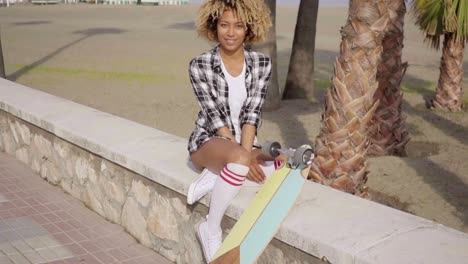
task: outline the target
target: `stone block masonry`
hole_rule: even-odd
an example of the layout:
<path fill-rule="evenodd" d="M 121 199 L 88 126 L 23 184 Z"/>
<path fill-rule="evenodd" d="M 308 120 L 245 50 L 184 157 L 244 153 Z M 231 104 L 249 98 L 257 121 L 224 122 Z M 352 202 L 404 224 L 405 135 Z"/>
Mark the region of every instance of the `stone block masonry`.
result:
<path fill-rule="evenodd" d="M 68 193 L 84 202 L 87 206 L 108 220 L 122 226 L 142 244 L 153 249 L 170 260 L 179 263 L 202 263 L 202 256 L 198 242 L 195 237 L 194 227 L 207 213 L 207 197 L 194 206 L 187 206 L 185 202 L 188 186 L 199 174 L 191 169 L 187 161 L 186 140 L 154 129 L 5 80 L 0 79 L 0 151 L 5 152 L 26 164 L 47 181 L 62 188 Z M 358 263 L 465 263 L 468 258 L 468 235 L 433 222 L 331 189 L 323 186 L 308 182 L 274 239 L 260 259 L 259 263 Z M 244 187 L 227 212 L 223 226 L 226 235 L 257 192 L 259 187 Z"/>

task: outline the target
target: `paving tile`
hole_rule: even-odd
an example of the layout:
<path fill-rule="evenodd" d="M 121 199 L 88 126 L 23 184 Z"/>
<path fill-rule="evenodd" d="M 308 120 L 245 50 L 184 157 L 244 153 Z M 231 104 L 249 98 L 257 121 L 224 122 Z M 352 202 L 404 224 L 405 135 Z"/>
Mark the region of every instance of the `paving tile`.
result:
<path fill-rule="evenodd" d="M 74 254 L 70 249 L 65 246 L 59 246 L 50 248 L 59 258 L 60 259 L 64 259 L 69 258 L 74 256 Z"/>
<path fill-rule="evenodd" d="M 9 255 L 8 257 L 10 260 L 11 261 L 15 264 L 30 264 L 30 263 L 23 255 L 19 254 L 14 254 L 16 255 Z"/>
<path fill-rule="evenodd" d="M 94 232 L 91 230 L 87 229 L 84 229 L 80 230 L 80 233 L 90 240 L 93 240 L 98 238 L 98 235 Z"/>
<path fill-rule="evenodd" d="M 14 241 L 23 239 L 14 231 L 14 230 L 2 232 L 0 233 L 0 237 L 2 237 L 6 239 L 6 241 Z"/>
<path fill-rule="evenodd" d="M 48 248 L 44 248 L 36 251 L 41 257 L 45 259 L 45 261 L 49 262 L 52 261 L 60 259 L 58 257 L 52 249 Z"/>
<path fill-rule="evenodd" d="M 54 261 L 48 262 L 48 264 L 63 264 L 66 262 L 63 260 L 58 260 Z"/>
<path fill-rule="evenodd" d="M 35 215 L 31 217 L 36 223 L 41 225 L 49 223 L 49 220 L 44 217 L 40 214 L 39 215 Z"/>
<path fill-rule="evenodd" d="M 105 252 L 100 251 L 100 252 L 93 253 L 92 255 L 100 261 L 100 262 L 105 263 L 113 263 L 118 261 L 109 254 Z"/>
<path fill-rule="evenodd" d="M 62 221 L 56 223 L 55 224 L 60 230 L 64 232 L 75 229 L 75 228 L 66 222 Z"/>
<path fill-rule="evenodd" d="M 20 208 L 12 208 L 14 209 L 10 209 L 9 212 L 15 217 L 20 217 L 28 215 L 26 214 L 28 213 Z"/>
<path fill-rule="evenodd" d="M 116 259 L 121 262 L 126 260 L 130 259 L 127 255 L 120 250 L 118 249 L 113 249 L 106 252 L 106 253 L 110 255 Z"/>
<path fill-rule="evenodd" d="M 42 249 L 47 247 L 42 241 L 41 237 L 34 237 L 23 240 L 29 245 L 29 246 L 35 250 L 37 250 Z"/>
<path fill-rule="evenodd" d="M 56 215 L 52 212 L 48 212 L 50 213 L 47 213 L 43 215 L 42 216 L 46 218 L 51 223 L 57 222 L 61 221 L 60 217 Z"/>
<path fill-rule="evenodd" d="M 87 252 L 92 253 L 100 251 L 100 248 L 92 241 L 86 240 L 88 241 L 82 241 L 78 243 L 81 246 L 85 249 L 86 249 Z"/>
<path fill-rule="evenodd" d="M 81 256 L 80 257 L 82 261 L 82 263 L 93 264 L 102 264 L 99 260 L 90 254 Z"/>
<path fill-rule="evenodd" d="M 63 192 L 60 188 L 52 186 L 33 173 L 30 169 L 13 159 L 7 162 L 8 156 L 0 152 L 0 246 L 0 264 L 23 263 L 68 263 L 109 264 L 127 262 L 143 264 L 148 261 L 160 258 L 168 263 L 161 255 L 138 244 L 135 238 L 127 234 L 121 226 L 109 222 L 96 213 L 85 207 L 82 202 Z M 10 260 L 7 256 L 13 256 Z"/>
<path fill-rule="evenodd" d="M 45 235 L 48 233 L 45 229 L 38 225 L 39 226 L 27 227 L 16 230 L 16 231 L 21 237 L 25 239 L 27 238 Z"/>
<path fill-rule="evenodd" d="M 4 210 L 0 211 L 0 219 L 9 219 L 14 217 L 12 213 L 11 214 L 10 210 Z"/>
<path fill-rule="evenodd" d="M 65 233 L 54 233 L 56 234 L 52 234 L 52 237 L 59 242 L 60 242 L 61 245 L 67 245 L 73 243 L 73 240 Z"/>
<path fill-rule="evenodd" d="M 162 257 L 154 256 L 146 256 L 142 257 L 139 257 L 130 259 L 121 263 L 125 264 L 170 264 L 171 262 L 166 259 Z"/>
<path fill-rule="evenodd" d="M 30 206 L 34 206 L 39 204 L 39 202 L 35 199 L 32 197 L 28 197 L 30 198 L 27 198 L 23 200 L 24 202 L 25 203 Z"/>
<path fill-rule="evenodd" d="M 95 240 L 95 244 L 103 251 L 106 251 L 117 247 L 113 246 L 111 242 L 106 238 L 101 238 L 97 240 Z"/>
<path fill-rule="evenodd" d="M 67 220 L 71 220 L 73 219 L 71 215 L 64 211 L 60 210 L 61 211 L 54 212 L 55 214 L 61 218 L 61 220 L 65 221 Z M 74 221 L 76 221 L 75 219 Z"/>
<path fill-rule="evenodd" d="M 19 197 L 16 193 L 12 192 L 2 192 L 2 195 L 7 199 L 11 201 L 12 200 L 20 199 L 20 195 Z"/>
<path fill-rule="evenodd" d="M 55 224 L 51 223 L 43 225 L 42 224 L 42 228 L 43 228 L 48 231 L 47 232 L 51 234 L 58 233 L 62 232 L 63 231 L 59 229 Z"/>
<path fill-rule="evenodd" d="M 12 208 L 16 208 L 16 207 L 13 201 L 7 201 L 5 202 L 1 202 L 0 205 L 0 211 L 14 209 Z"/>
<path fill-rule="evenodd" d="M 140 244 L 135 244 L 121 249 L 124 253 L 130 257 L 140 257 L 144 256 L 151 255 L 155 252 L 154 251 L 148 248 L 143 246 Z"/>
<path fill-rule="evenodd" d="M 52 203 L 48 204 L 44 204 L 44 206 L 48 208 L 50 212 L 53 212 L 60 211 L 60 207 L 59 207 L 56 205 Z"/>
<path fill-rule="evenodd" d="M 22 253 L 34 250 L 29 246 L 29 245 L 22 240 L 19 240 L 11 242 L 11 245 L 17 250 Z"/>
<path fill-rule="evenodd" d="M 17 229 L 26 227 L 30 227 L 32 223 L 32 221 L 29 216 L 26 216 L 22 217 L 18 217 L 14 219 L 10 219 L 4 222 L 6 223 L 13 229 Z"/>
<path fill-rule="evenodd" d="M 48 236 L 43 236 L 42 235 L 41 240 L 46 247 L 48 247 L 48 248 L 62 245 L 62 243 L 56 239 L 51 235 L 46 235 Z"/>
<path fill-rule="evenodd" d="M 0 245 L 0 253 L 4 255 L 11 255 L 17 254 L 21 253 L 9 243 L 3 243 L 1 244 Z"/>
<path fill-rule="evenodd" d="M 25 211 L 26 213 L 27 211 L 27 215 L 30 216 L 42 213 L 35 208 L 36 207 L 29 206 L 27 207 L 25 207 L 19 208 Z"/>
<path fill-rule="evenodd" d="M 82 255 L 87 253 L 87 251 L 82 247 L 78 244 L 77 243 L 73 243 L 73 244 L 66 245 L 67 248 L 73 252 L 73 254 L 77 256 Z"/>
<path fill-rule="evenodd" d="M 36 211 L 40 212 L 38 213 L 41 214 L 43 217 L 45 213 L 46 214 L 49 213 L 49 209 L 46 207 L 42 205 L 36 205 L 35 207 Z"/>
<path fill-rule="evenodd" d="M 81 263 L 80 262 L 80 258 L 78 257 L 73 257 L 71 258 L 63 259 L 62 261 L 66 264 L 83 264 Z"/>
<path fill-rule="evenodd" d="M 78 221 L 74 219 L 64 219 L 64 221 L 70 225 L 75 229 L 82 229 L 86 227 Z"/>
<path fill-rule="evenodd" d="M 71 238 L 73 241 L 77 242 L 86 241 L 84 240 L 89 240 L 89 238 L 81 233 L 80 231 L 76 230 L 71 230 L 73 231 L 68 231 L 66 232 L 67 236 Z"/>
<path fill-rule="evenodd" d="M 13 264 L 13 262 L 11 261 L 5 256 L 0 255 L 0 263 L 3 264 Z"/>
<path fill-rule="evenodd" d="M 46 260 L 42 257 L 35 251 L 29 251 L 22 254 L 32 263 L 35 264 L 40 263 L 44 263 Z"/>
<path fill-rule="evenodd" d="M 8 231 L 10 231 L 10 228 L 8 224 L 3 222 L 5 221 L 0 219 L 0 233 Z"/>

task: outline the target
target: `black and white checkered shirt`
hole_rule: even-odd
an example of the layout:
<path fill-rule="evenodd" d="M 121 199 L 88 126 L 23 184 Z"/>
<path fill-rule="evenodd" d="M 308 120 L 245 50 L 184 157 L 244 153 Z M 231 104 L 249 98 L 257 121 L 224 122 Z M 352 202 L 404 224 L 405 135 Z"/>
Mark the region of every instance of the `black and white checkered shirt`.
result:
<path fill-rule="evenodd" d="M 221 68 L 221 59 L 218 46 L 209 51 L 195 58 L 190 62 L 189 73 L 193 89 L 201 109 L 195 122 L 196 126 L 190 137 L 188 145 L 188 150 L 190 154 L 194 152 L 204 143 L 213 137 L 219 137 L 214 133 L 223 127 L 228 127 L 235 137 L 235 133 L 230 115 L 230 110 L 228 98 L 229 92 L 227 83 Z M 244 49 L 244 53 L 246 66 L 245 81 L 247 93 L 247 97 L 242 107 L 239 118 L 240 127 L 244 124 L 251 124 L 259 128 L 261 124 L 261 119 L 262 109 L 267 92 L 268 85 L 271 75 L 271 62 L 270 58 L 261 53 Z M 257 138 L 255 137 L 254 145 L 258 145 Z"/>

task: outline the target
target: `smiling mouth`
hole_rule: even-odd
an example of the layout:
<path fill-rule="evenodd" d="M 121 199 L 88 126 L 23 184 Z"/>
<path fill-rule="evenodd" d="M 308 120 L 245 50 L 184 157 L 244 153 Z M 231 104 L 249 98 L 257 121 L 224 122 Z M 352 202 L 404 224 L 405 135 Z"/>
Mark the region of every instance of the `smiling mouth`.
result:
<path fill-rule="evenodd" d="M 235 44 L 236 41 L 234 40 L 230 40 L 226 39 L 226 42 L 229 44 Z"/>

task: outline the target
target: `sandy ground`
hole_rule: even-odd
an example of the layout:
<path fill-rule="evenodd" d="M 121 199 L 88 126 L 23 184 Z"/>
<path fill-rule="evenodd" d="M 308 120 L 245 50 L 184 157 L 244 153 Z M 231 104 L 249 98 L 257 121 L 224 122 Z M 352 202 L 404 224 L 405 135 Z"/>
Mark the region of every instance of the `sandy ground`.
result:
<path fill-rule="evenodd" d="M 198 108 L 191 89 L 187 74 L 188 63 L 191 58 L 209 49 L 210 44 L 196 37 L 193 23 L 197 5 L 148 7 L 136 6 L 100 6 L 78 5 L 35 6 L 15 6 L 11 8 L 0 8 L 0 22 L 7 75 L 10 80 L 41 90 L 183 137 L 188 137 L 192 129 Z M 468 232 L 468 122 L 467 112 L 449 114 L 425 110 L 423 97 L 433 92 L 437 81 L 440 53 L 426 47 L 419 32 L 409 17 L 405 29 L 406 33 L 404 57 L 410 64 L 403 85 L 405 102 L 404 106 L 412 139 L 408 146 L 408 157 L 379 157 L 370 159 L 370 172 L 368 184 L 376 201 L 438 222 L 456 229 Z M 259 134 L 260 140 L 275 139 L 288 146 L 294 146 L 313 141 L 319 130 L 324 90 L 332 72 L 334 59 L 337 55 L 340 37 L 339 30 L 346 18 L 346 8 L 321 8 L 319 12 L 316 51 L 317 101 L 312 103 L 301 100 L 283 101 L 281 109 L 265 114 L 265 120 Z M 297 9 L 292 7 L 279 7 L 277 21 L 279 78 L 280 86 L 284 85 L 290 56 Z M 468 88 L 468 74 L 465 73 L 464 86 Z M 465 69 L 468 69 L 468 56 L 465 56 Z"/>

